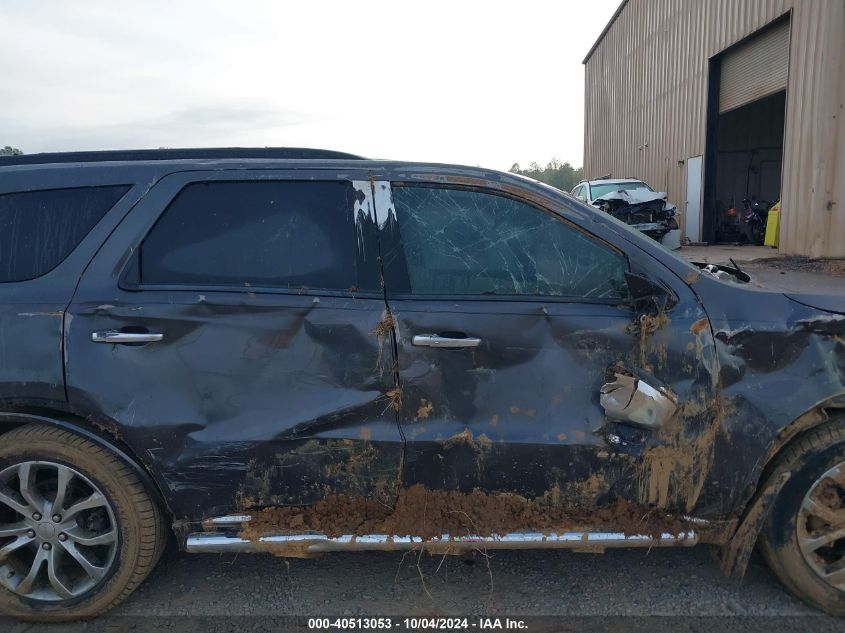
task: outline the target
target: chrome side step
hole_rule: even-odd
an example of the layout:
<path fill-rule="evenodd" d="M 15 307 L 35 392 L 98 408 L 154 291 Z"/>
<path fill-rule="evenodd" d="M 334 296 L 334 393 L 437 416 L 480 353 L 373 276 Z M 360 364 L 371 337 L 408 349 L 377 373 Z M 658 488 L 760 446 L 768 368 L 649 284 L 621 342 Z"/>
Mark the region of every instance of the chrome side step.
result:
<path fill-rule="evenodd" d="M 228 552 L 249 553 L 260 552 L 294 556 L 346 551 L 384 551 L 422 549 L 446 553 L 455 553 L 477 549 L 565 549 L 599 551 L 609 548 L 642 547 L 695 546 L 699 539 L 697 532 L 690 530 L 677 535 L 665 533 L 658 538 L 648 535 L 626 535 L 621 532 L 576 531 L 560 533 L 516 532 L 498 536 L 444 536 L 427 540 L 417 537 L 380 535 L 345 535 L 331 538 L 319 533 L 285 534 L 268 534 L 255 541 L 243 538 L 235 534 L 208 532 L 189 534 L 186 544 L 186 551 L 193 553 L 219 553 Z M 234 524 L 233 518 L 244 520 L 240 517 L 222 517 L 231 521 L 220 521 L 217 526 Z"/>

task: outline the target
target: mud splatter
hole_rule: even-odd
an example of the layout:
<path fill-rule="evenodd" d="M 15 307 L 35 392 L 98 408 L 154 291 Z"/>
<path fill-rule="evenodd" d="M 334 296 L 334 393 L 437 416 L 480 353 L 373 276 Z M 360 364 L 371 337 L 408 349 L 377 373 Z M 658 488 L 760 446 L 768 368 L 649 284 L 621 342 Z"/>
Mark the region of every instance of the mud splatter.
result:
<path fill-rule="evenodd" d="M 327 477 L 337 479 L 358 477 L 362 479 L 366 477 L 372 464 L 376 461 L 378 454 L 374 447 L 369 443 L 365 443 L 362 449 L 355 452 L 351 452 L 346 460 L 342 461 L 338 460 L 330 463 L 323 469 Z M 366 484 L 362 481 L 358 484 L 362 487 Z"/>
<path fill-rule="evenodd" d="M 482 433 L 475 438 L 469 428 L 465 428 L 462 432 L 449 437 L 443 444 L 443 449 L 450 449 L 462 444 L 466 445 L 477 451 L 488 451 L 492 446 L 492 441 L 487 435 Z"/>
<path fill-rule="evenodd" d="M 244 481 L 236 494 L 236 501 L 239 507 L 245 508 L 252 507 L 261 504 L 262 500 L 268 498 L 271 493 L 270 471 L 259 469 L 256 461 L 252 460 L 248 463 Z"/>
<path fill-rule="evenodd" d="M 682 502 L 686 512 L 691 512 L 699 497 L 712 464 L 714 453 L 716 436 L 719 432 L 724 414 L 724 405 L 721 396 L 706 404 L 695 400 L 686 401 L 676 413 L 659 431 L 657 440 L 663 440 L 666 444 L 649 448 L 644 451 L 640 478 L 639 497 L 640 502 L 665 508 L 675 506 Z M 701 417 L 708 420 L 707 426 L 690 437 L 684 421 Z"/>
<path fill-rule="evenodd" d="M 250 461 L 236 495 L 236 502 L 238 511 L 250 511 L 256 508 L 301 503 L 312 503 L 330 494 L 343 494 L 353 496 L 374 496 L 392 501 L 398 488 L 398 467 L 394 450 L 383 443 L 369 441 L 369 429 L 362 429 L 362 442 L 349 439 L 323 440 L 311 439 L 291 449 L 268 455 L 260 461 Z"/>
<path fill-rule="evenodd" d="M 447 534 L 454 536 L 478 535 L 489 536 L 527 530 L 546 532 L 561 532 L 576 529 L 611 529 L 627 534 L 643 534 L 658 536 L 663 533 L 680 534 L 689 528 L 688 522 L 681 518 L 669 516 L 659 510 L 620 500 L 598 508 L 584 509 L 556 504 L 552 493 L 533 499 L 509 493 L 489 493 L 479 490 L 468 493 L 429 490 L 418 484 L 401 491 L 394 506 L 390 506 L 371 498 L 332 495 L 309 507 L 275 507 L 257 511 L 241 533 L 243 537 L 255 541 L 265 534 L 318 532 L 329 536 L 377 534 L 431 538 Z"/>
<path fill-rule="evenodd" d="M 602 472 L 595 473 L 586 480 L 572 483 L 567 486 L 565 497 L 570 500 L 583 503 L 593 503 L 602 494 L 606 493 L 610 490 L 610 485 Z"/>
<path fill-rule="evenodd" d="M 490 439 L 486 434 L 482 433 L 477 436 L 476 441 L 477 446 L 484 450 L 489 450 L 494 442 Z"/>
<path fill-rule="evenodd" d="M 384 343 L 386 338 L 394 332 L 395 322 L 393 315 L 389 310 L 385 310 L 383 318 L 377 323 L 372 332 L 378 339 L 378 351 L 375 368 L 380 367 L 383 355 Z"/>
<path fill-rule="evenodd" d="M 831 480 L 828 479 L 823 481 L 818 485 L 815 496 L 818 503 L 825 507 L 834 511 L 839 510 L 843 507 L 843 500 L 839 493 L 839 486 Z"/>
<path fill-rule="evenodd" d="M 420 405 L 414 418 L 414 422 L 422 419 L 426 419 L 430 416 L 433 411 L 433 406 L 431 402 L 425 399 L 422 399 Z"/>
<path fill-rule="evenodd" d="M 697 335 L 709 327 L 709 322 L 707 318 L 703 318 L 694 322 L 690 328 L 691 332 Z"/>
<path fill-rule="evenodd" d="M 392 332 L 395 325 L 395 321 L 391 312 L 386 311 L 382 319 L 375 327 L 372 333 L 376 336 L 380 338 L 386 337 L 388 335 Z"/>
<path fill-rule="evenodd" d="M 661 311 L 654 315 L 646 314 L 641 315 L 638 321 L 629 326 L 629 330 L 639 337 L 639 367 L 650 372 L 652 368 L 647 364 L 648 346 L 648 342 L 649 336 L 659 329 L 665 326 L 668 322 L 668 318 L 665 313 Z M 665 351 L 663 357 L 663 362 L 665 362 Z"/>
<path fill-rule="evenodd" d="M 388 408 L 391 408 L 395 411 L 400 411 L 402 406 L 402 392 L 401 388 L 395 388 L 391 390 L 386 392 L 383 397 L 387 400 L 388 404 Z"/>
<path fill-rule="evenodd" d="M 536 408 L 522 408 L 515 405 L 510 407 L 510 412 L 513 414 L 523 414 L 529 417 L 536 417 Z"/>
<path fill-rule="evenodd" d="M 741 580 L 745 573 L 759 533 L 768 515 L 772 504 L 783 487 L 791 476 L 791 472 L 785 471 L 770 479 L 765 486 L 756 496 L 743 520 L 739 525 L 730 540 L 720 550 L 720 568 L 727 577 L 736 581 Z"/>

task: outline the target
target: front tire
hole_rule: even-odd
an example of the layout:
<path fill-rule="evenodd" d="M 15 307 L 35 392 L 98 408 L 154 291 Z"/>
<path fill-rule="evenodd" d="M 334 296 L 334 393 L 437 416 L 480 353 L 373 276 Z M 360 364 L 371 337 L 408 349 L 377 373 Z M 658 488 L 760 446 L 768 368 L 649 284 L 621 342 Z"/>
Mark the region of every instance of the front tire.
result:
<path fill-rule="evenodd" d="M 789 471 L 791 476 L 779 493 L 761 534 L 760 547 L 771 569 L 789 589 L 807 603 L 832 615 L 845 616 L 845 427 L 841 420 L 807 432 L 783 453 L 772 476 Z"/>
<path fill-rule="evenodd" d="M 67 430 L 41 425 L 27 425 L 0 436 L 0 613 L 27 620 L 46 621 L 71 620 L 92 617 L 114 607 L 129 595 L 151 571 L 163 551 L 167 536 L 161 511 L 134 471 L 113 453 Z"/>

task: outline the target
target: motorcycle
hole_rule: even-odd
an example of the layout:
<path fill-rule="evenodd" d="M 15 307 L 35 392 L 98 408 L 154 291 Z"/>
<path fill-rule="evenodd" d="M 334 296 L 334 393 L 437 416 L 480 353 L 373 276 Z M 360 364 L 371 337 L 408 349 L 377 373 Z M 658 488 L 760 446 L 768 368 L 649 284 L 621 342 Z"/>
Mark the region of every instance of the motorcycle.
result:
<path fill-rule="evenodd" d="M 750 244 L 762 245 L 764 241 L 768 212 L 772 205 L 771 201 L 759 200 L 752 196 L 751 200 L 747 199 L 743 199 L 744 212 L 743 212 L 740 224 L 740 230 Z"/>

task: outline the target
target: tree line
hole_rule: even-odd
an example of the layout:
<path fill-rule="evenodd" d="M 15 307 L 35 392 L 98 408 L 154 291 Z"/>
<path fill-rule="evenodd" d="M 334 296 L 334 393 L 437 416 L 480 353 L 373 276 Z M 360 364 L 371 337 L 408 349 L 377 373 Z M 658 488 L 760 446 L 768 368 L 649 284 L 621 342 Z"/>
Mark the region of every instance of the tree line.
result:
<path fill-rule="evenodd" d="M 510 169 L 510 172 L 526 176 L 545 183 L 564 191 L 569 192 L 583 179 L 583 169 L 574 167 L 568 162 L 562 162 L 554 157 L 544 167 L 536 162 L 532 162 L 527 169 L 522 169 L 519 163 L 514 163 Z"/>

